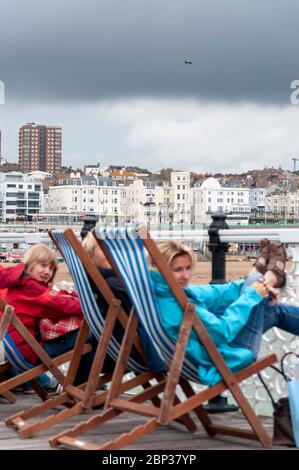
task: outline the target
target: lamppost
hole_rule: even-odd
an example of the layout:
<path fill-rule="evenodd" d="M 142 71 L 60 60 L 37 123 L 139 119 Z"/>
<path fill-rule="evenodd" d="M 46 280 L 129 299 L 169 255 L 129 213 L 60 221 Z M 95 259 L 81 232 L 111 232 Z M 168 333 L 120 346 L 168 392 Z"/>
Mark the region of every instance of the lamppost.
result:
<path fill-rule="evenodd" d="M 168 208 L 169 225 L 169 230 L 172 231 L 173 229 L 173 224 L 174 212 L 174 208 L 170 205 L 168 206 L 169 210 Z"/>
<path fill-rule="evenodd" d="M 210 284 L 222 284 L 226 283 L 226 255 L 229 246 L 228 243 L 221 242 L 219 235 L 219 230 L 228 229 L 229 227 L 226 222 L 226 215 L 223 213 L 213 213 L 211 216 L 213 220 L 208 229 L 209 237 L 209 242 L 208 247 L 212 254 L 212 279 Z M 209 413 L 217 413 L 238 411 L 238 407 L 232 404 L 228 404 L 227 398 L 221 395 L 218 395 L 210 400 L 204 407 Z"/>
<path fill-rule="evenodd" d="M 163 204 L 159 203 L 158 210 L 158 231 L 161 231 L 162 213 L 162 208 L 161 210 L 162 205 Z"/>
<path fill-rule="evenodd" d="M 80 233 L 82 241 L 85 238 L 89 231 L 90 231 L 95 227 L 97 220 L 96 216 L 94 215 L 85 215 L 83 221 L 83 226 Z"/>

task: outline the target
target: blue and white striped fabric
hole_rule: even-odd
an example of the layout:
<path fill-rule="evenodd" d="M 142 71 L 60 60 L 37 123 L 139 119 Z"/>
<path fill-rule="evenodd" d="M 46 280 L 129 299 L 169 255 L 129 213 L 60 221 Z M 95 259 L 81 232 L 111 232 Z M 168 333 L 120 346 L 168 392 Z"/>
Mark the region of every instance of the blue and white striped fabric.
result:
<path fill-rule="evenodd" d="M 168 337 L 163 328 L 148 267 L 144 245 L 134 227 L 120 228 L 105 228 L 97 227 L 96 232 L 97 238 L 103 241 L 114 261 L 125 286 L 128 294 L 138 316 L 139 320 L 143 326 L 153 347 L 160 358 L 168 367 L 171 362 L 175 345 Z M 185 358 L 182 370 L 182 377 L 195 382 L 198 382 L 197 368 L 189 359 Z"/>
<path fill-rule="evenodd" d="M 9 362 L 19 373 L 21 373 L 35 367 L 32 365 L 28 362 L 26 360 L 21 353 L 17 348 L 13 340 L 8 332 L 6 332 L 6 333 L 3 340 L 5 356 L 5 360 Z"/>
<path fill-rule="evenodd" d="M 100 310 L 95 299 L 90 283 L 83 266 L 78 256 L 70 245 L 63 232 L 55 230 L 56 231 L 52 231 L 52 236 L 58 244 L 65 260 L 75 285 L 85 319 L 95 337 L 99 340 L 103 330 L 105 321 L 105 317 Z M 118 359 L 121 344 L 112 336 L 110 340 L 107 352 L 114 361 Z M 148 370 L 144 366 L 138 363 L 137 361 L 130 357 L 128 361 L 128 370 L 138 373 Z"/>

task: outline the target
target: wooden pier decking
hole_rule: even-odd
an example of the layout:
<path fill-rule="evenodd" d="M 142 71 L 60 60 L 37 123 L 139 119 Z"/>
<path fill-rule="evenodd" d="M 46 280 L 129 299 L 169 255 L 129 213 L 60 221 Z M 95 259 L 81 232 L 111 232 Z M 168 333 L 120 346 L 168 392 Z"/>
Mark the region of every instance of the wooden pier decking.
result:
<path fill-rule="evenodd" d="M 237 438 L 222 436 L 217 436 L 214 438 L 209 438 L 196 418 L 194 419 L 199 428 L 195 433 L 191 434 L 179 425 L 174 424 L 162 427 L 139 441 L 125 448 L 135 450 L 161 450 L 237 450 L 262 449 L 261 445 L 257 442 Z M 36 394 L 30 395 L 18 394 L 16 404 L 9 404 L 0 397 L 0 450 L 50 450 L 49 438 L 65 429 L 72 427 L 84 419 L 88 419 L 92 415 L 101 411 L 93 411 L 92 414 L 77 416 L 63 423 L 57 425 L 31 438 L 25 439 L 19 439 L 17 432 L 13 429 L 7 427 L 4 423 L 5 418 L 40 401 Z M 145 420 L 140 416 L 124 413 L 108 423 L 92 431 L 91 433 L 84 435 L 87 440 L 99 444 L 115 438 L 120 434 L 128 431 L 137 424 L 142 424 Z M 237 413 L 226 413 L 217 415 L 213 415 L 213 421 L 214 419 L 224 424 L 247 428 L 249 427 L 241 414 Z M 272 419 L 264 417 L 263 421 L 269 433 L 272 434 Z M 282 447 L 273 447 L 273 449 L 287 449 Z"/>

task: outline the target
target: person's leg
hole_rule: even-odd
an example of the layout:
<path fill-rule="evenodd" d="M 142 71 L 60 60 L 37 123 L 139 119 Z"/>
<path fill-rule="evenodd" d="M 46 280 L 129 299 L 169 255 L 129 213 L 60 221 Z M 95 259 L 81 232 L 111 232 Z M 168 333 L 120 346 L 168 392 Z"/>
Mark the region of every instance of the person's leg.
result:
<path fill-rule="evenodd" d="M 74 330 L 64 335 L 58 337 L 52 340 L 46 341 L 44 344 L 44 349 L 51 357 L 55 357 L 66 352 L 70 351 L 74 346 L 77 338 L 78 330 Z M 82 356 L 76 377 L 75 385 L 78 385 L 87 381 L 97 345 L 97 341 L 93 335 L 89 333 L 86 340 L 92 347 L 92 351 Z"/>
<path fill-rule="evenodd" d="M 51 390 L 53 386 L 53 381 L 51 377 L 46 373 L 42 373 L 44 374 L 39 375 L 36 379 L 45 390 Z M 33 389 L 30 383 L 31 382 L 25 382 L 18 387 L 16 388 L 22 390 L 25 394 L 26 392 L 30 393 Z M 10 371 L 10 372 L 13 377 L 17 376 L 20 372 L 15 368 L 11 366 Z"/>
<path fill-rule="evenodd" d="M 246 324 L 239 333 L 236 337 L 231 343 L 231 346 L 243 348 L 251 350 L 255 359 L 257 358 L 260 348 L 263 333 L 264 323 L 264 304 L 263 302 L 255 307 L 254 307 Z"/>
<path fill-rule="evenodd" d="M 257 358 L 260 348 L 262 337 L 264 325 L 264 307 L 265 301 L 254 307 L 246 324 L 239 333 L 233 341 L 231 345 L 235 347 L 239 347 L 251 350 L 255 358 Z M 241 294 L 247 286 L 249 286 L 253 283 L 263 278 L 263 274 L 256 272 L 251 274 L 246 278 L 241 290 Z"/>
<path fill-rule="evenodd" d="M 286 304 L 272 305 L 271 303 L 267 302 L 265 306 L 265 310 L 264 333 L 273 327 L 277 327 L 285 331 L 295 335 L 299 335 L 299 307 Z"/>

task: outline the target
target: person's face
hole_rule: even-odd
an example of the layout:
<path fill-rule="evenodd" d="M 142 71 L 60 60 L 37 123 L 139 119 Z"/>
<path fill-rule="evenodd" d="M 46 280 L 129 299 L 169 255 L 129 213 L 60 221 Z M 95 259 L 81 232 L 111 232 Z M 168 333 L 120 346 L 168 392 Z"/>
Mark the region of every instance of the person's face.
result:
<path fill-rule="evenodd" d="M 54 270 L 53 266 L 49 263 L 37 263 L 30 271 L 30 276 L 40 282 L 44 282 L 44 283 L 48 284 L 53 275 Z"/>
<path fill-rule="evenodd" d="M 177 256 L 173 259 L 173 260 L 170 266 L 174 276 L 177 281 L 182 288 L 186 288 L 190 282 L 191 281 L 192 273 L 192 263 L 189 255 L 185 254 L 187 255 Z"/>
<path fill-rule="evenodd" d="M 111 267 L 102 250 L 97 246 L 98 247 L 95 247 L 93 258 L 96 265 L 98 267 L 101 269 L 110 269 Z"/>

